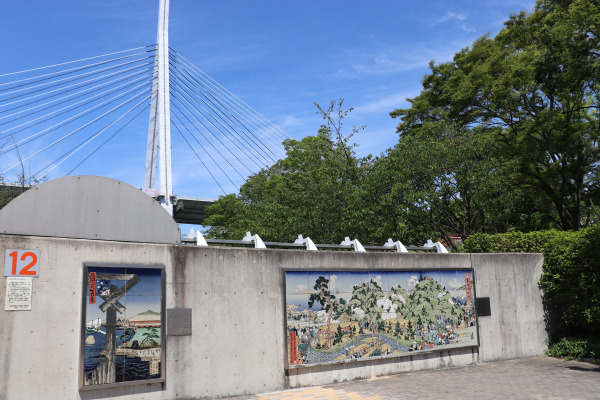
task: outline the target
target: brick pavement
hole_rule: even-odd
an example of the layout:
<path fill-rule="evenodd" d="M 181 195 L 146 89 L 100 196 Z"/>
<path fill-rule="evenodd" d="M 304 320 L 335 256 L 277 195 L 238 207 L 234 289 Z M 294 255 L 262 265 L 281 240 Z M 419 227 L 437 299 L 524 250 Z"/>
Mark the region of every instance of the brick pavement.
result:
<path fill-rule="evenodd" d="M 501 361 L 456 368 L 403 373 L 391 376 L 367 380 L 360 380 L 308 388 L 302 388 L 251 396 L 241 396 L 228 398 L 232 400 L 293 400 L 297 399 L 342 400 L 442 399 L 446 400 L 457 399 L 567 399 L 571 400 L 584 399 L 600 399 L 600 366 L 578 361 L 566 361 L 545 357 L 533 357 L 524 359 Z"/>

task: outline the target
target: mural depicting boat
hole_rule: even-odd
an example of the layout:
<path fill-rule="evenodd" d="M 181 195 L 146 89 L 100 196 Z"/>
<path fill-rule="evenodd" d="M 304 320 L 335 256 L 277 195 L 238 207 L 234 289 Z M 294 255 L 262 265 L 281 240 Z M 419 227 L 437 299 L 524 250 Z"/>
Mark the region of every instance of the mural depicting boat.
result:
<path fill-rule="evenodd" d="M 100 333 L 105 334 L 105 332 L 101 330 L 102 324 L 102 319 L 98 318 L 97 318 L 87 322 L 86 327 L 86 333 L 87 335 L 91 335 L 95 333 Z"/>

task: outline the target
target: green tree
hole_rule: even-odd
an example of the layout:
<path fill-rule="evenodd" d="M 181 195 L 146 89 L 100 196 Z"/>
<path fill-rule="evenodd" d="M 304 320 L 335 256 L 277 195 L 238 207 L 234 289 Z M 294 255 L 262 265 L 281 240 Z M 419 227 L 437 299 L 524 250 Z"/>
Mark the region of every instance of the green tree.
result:
<path fill-rule="evenodd" d="M 332 102 L 326 110 L 317 105 L 318 113 L 326 120 L 316 136 L 309 136 L 299 141 L 290 139 L 283 141 L 287 156 L 271 167 L 251 176 L 241 188 L 239 195 L 222 196 L 209 210 L 206 225 L 211 226 L 206 232 L 208 236 L 217 238 L 238 239 L 247 231 L 258 234 L 265 240 L 289 241 L 301 234 L 309 237 L 317 243 L 333 243 L 342 241 L 354 223 L 348 218 L 347 210 L 353 192 L 357 190 L 364 176 L 369 159 L 356 158 L 350 139 L 360 128 L 354 128 L 350 134 L 344 135 L 343 121 L 352 109 L 343 110 L 343 100 Z"/>
<path fill-rule="evenodd" d="M 362 326 L 362 320 L 365 318 L 372 332 L 378 328 L 380 322 L 382 322 L 382 314 L 383 310 L 378 304 L 378 300 L 384 299 L 385 295 L 378 283 L 371 279 L 370 281 L 361 283 L 362 285 L 354 287 L 352 295 L 347 305 L 342 311 L 345 314 L 350 317 L 350 320 L 358 321 Z M 360 309 L 360 313 L 356 312 Z"/>
<path fill-rule="evenodd" d="M 329 280 L 323 276 L 319 276 L 315 282 L 313 289 L 317 292 L 310 294 L 308 304 L 310 309 L 315 303 L 319 303 L 324 308 L 328 315 L 327 324 L 327 348 L 331 347 L 331 334 L 330 327 L 333 314 L 336 310 L 338 305 L 336 302 L 336 296 L 331 293 L 329 287 Z"/>
<path fill-rule="evenodd" d="M 598 151 L 600 95 L 599 31 L 600 9 L 598 3 L 590 0 L 540 0 L 531 14 L 523 12 L 512 16 L 503 29 L 494 39 L 484 35 L 470 47 L 456 54 L 452 62 L 430 65 L 431 73 L 424 78 L 422 94 L 410 100 L 412 107 L 393 111 L 392 116 L 403 118 L 397 129 L 402 138 L 416 135 L 429 124 L 444 122 L 466 130 L 470 138 L 490 134 L 497 145 L 491 155 L 501 160 L 512 160 L 515 168 L 515 178 L 524 198 L 531 199 L 529 205 L 543 227 L 553 224 L 562 229 L 576 229 L 591 223 L 588 210 L 600 197 L 598 182 Z"/>
<path fill-rule="evenodd" d="M 337 329 L 335 334 L 334 345 L 338 343 L 341 343 L 343 338 L 343 334 L 342 329 L 340 324 L 338 324 Z"/>
<path fill-rule="evenodd" d="M 143 343 L 149 342 L 152 346 L 156 346 L 160 343 L 156 340 L 161 338 L 160 337 L 160 336 L 157 328 L 148 328 L 150 329 L 146 329 L 142 336 L 144 338 L 140 344 L 140 348 L 141 347 L 145 344 Z"/>
<path fill-rule="evenodd" d="M 410 340 L 414 339 L 415 331 L 414 333 L 413 325 L 411 320 L 409 320 L 407 325 L 407 329 L 405 334 L 405 338 L 408 340 Z"/>
<path fill-rule="evenodd" d="M 431 238 L 445 237 L 450 244 L 449 235 L 457 233 L 464 239 L 476 232 L 490 232 L 505 231 L 508 227 L 527 223 L 518 211 L 523 209 L 522 194 L 514 178 L 514 167 L 510 160 L 497 154 L 497 146 L 492 135 L 459 126 L 446 121 L 428 122 L 417 128 L 412 128 L 410 135 L 403 135 L 396 146 L 374 162 L 371 172 L 363 184 L 359 195 L 364 197 L 355 208 L 363 210 L 360 237 L 366 242 L 382 243 L 390 236 L 408 243 L 421 243 Z"/>

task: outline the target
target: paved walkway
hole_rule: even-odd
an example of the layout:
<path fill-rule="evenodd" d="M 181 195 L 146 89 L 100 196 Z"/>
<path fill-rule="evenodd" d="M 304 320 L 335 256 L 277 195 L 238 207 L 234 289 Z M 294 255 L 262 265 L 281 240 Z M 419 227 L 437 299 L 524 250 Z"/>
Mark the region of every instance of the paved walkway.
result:
<path fill-rule="evenodd" d="M 434 399 L 440 400 L 465 399 L 600 399 L 600 366 L 582 362 L 561 360 L 544 357 L 535 357 L 525 359 L 502 361 L 464 367 L 406 373 L 368 380 L 360 380 L 316 387 L 295 389 L 252 396 L 231 397 L 230 400 L 278 400 L 311 399 L 328 400 L 332 399 L 347 400 Z"/>

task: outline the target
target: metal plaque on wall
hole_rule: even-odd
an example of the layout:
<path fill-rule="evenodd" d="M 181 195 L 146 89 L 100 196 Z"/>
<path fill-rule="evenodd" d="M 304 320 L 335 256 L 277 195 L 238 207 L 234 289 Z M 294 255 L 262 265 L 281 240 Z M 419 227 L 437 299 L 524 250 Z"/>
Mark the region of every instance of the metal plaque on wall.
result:
<path fill-rule="evenodd" d="M 183 336 L 192 335 L 192 309 L 187 308 L 185 309 L 167 309 L 167 336 Z"/>

